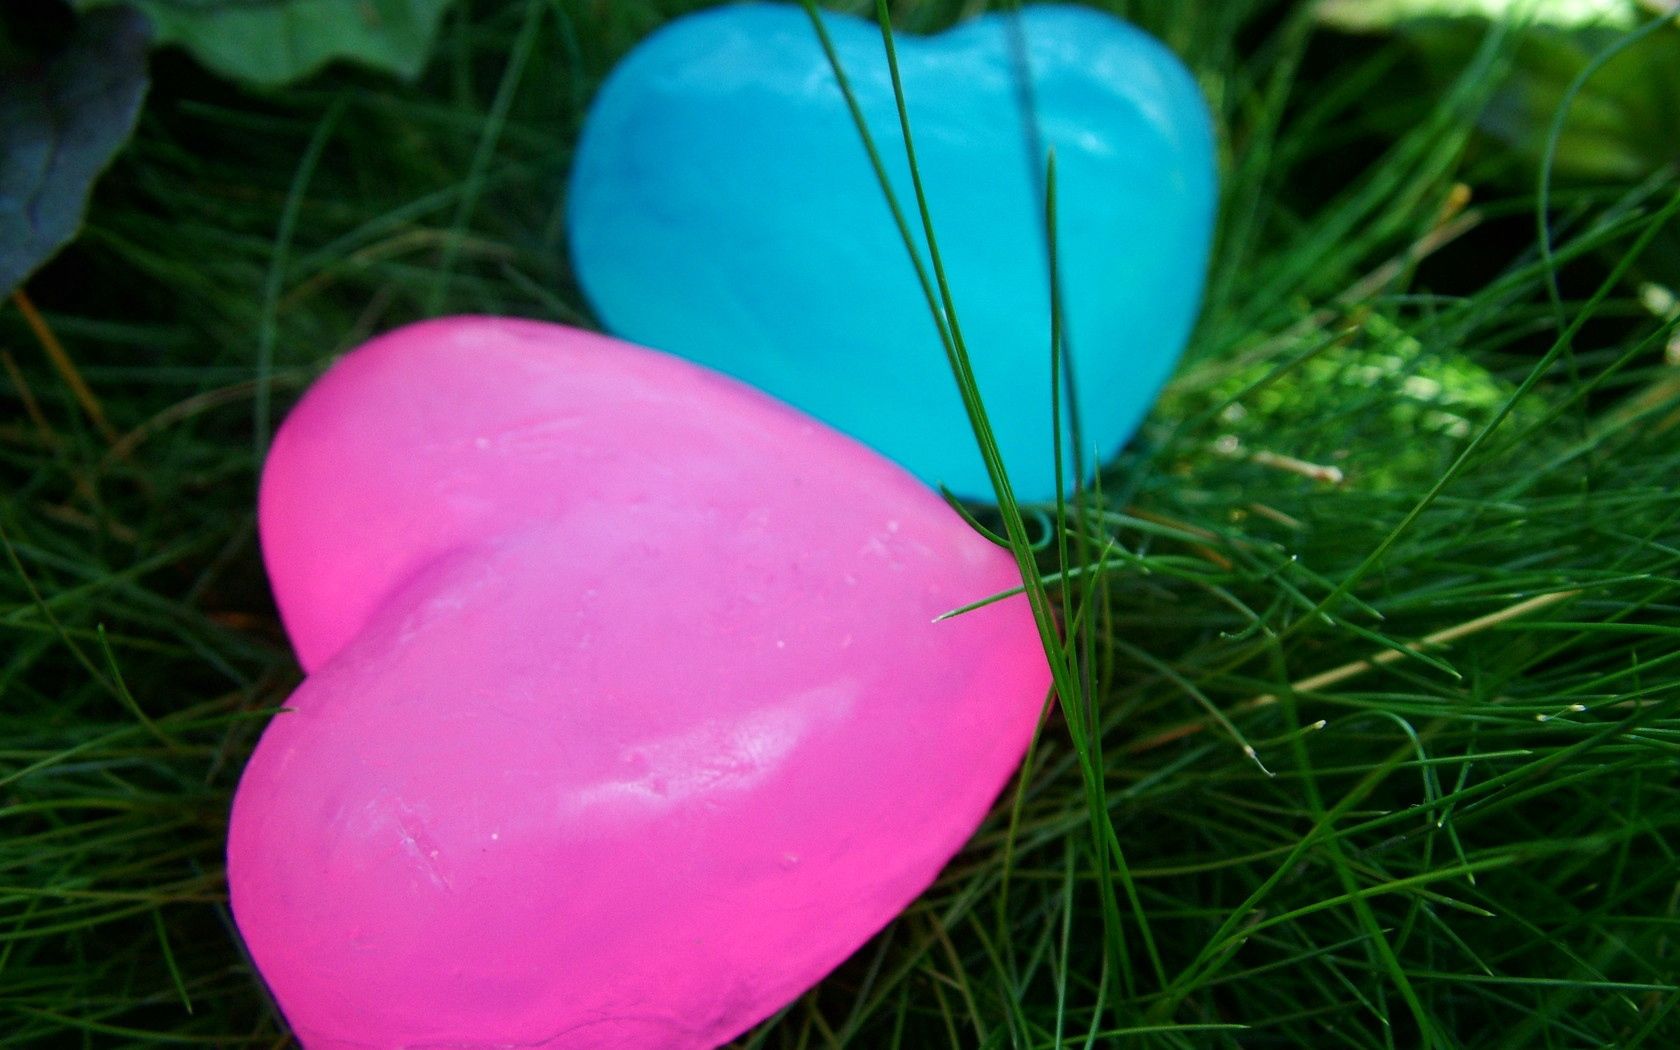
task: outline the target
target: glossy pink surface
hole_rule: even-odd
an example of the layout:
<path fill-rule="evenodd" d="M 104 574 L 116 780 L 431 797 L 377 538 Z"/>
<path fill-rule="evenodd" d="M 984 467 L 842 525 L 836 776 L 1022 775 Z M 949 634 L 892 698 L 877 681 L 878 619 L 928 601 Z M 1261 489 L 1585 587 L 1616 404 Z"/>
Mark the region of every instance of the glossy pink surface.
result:
<path fill-rule="evenodd" d="M 1023 753 L 1049 681 L 1025 601 L 1017 598 L 935 625 L 934 615 L 1018 583 L 1012 564 L 915 479 L 858 444 L 753 391 L 681 361 L 569 328 L 462 317 L 407 328 L 373 341 L 334 366 L 284 423 L 265 469 L 261 501 L 262 542 L 280 607 L 309 676 L 267 730 L 238 787 L 228 844 L 234 914 L 260 968 L 308 1050 L 411 1047 L 713 1047 L 761 1020 L 816 982 L 921 892 L 975 828 Z"/>

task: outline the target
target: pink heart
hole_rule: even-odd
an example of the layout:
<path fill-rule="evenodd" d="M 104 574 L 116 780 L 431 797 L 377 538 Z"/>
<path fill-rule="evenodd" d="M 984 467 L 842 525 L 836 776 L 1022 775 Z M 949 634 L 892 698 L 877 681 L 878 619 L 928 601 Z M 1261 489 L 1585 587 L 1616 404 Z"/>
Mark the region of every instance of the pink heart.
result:
<path fill-rule="evenodd" d="M 336 364 L 284 423 L 265 469 L 260 506 L 264 551 L 282 614 L 309 676 L 266 731 L 238 787 L 228 845 L 232 907 L 256 962 L 309 1050 L 403 1047 L 711 1047 L 734 1037 L 814 984 L 919 894 L 972 833 L 1023 754 L 1049 683 L 1028 607 L 1019 597 L 937 624 L 936 614 L 1019 583 L 1012 563 L 913 478 L 863 446 L 743 386 L 673 358 L 558 325 L 459 317 L 413 326 L 375 340 Z"/>

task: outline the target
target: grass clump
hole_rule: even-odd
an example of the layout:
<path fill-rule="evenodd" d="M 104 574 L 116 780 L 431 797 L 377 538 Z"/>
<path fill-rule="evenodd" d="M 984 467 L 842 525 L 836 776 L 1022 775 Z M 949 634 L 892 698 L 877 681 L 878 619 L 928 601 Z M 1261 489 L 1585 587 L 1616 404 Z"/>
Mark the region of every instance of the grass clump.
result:
<path fill-rule="evenodd" d="M 1303 4 L 1114 4 L 1186 54 L 1216 104 L 1225 154 L 1224 220 L 1202 328 L 1153 422 L 1089 492 L 1065 506 L 1057 540 L 1023 552 L 1066 624 L 1064 701 L 996 815 L 929 894 L 822 986 L 743 1040 L 744 1046 L 1668 1047 L 1679 1043 L 1680 771 L 1680 392 L 1674 316 L 1639 264 L 1680 203 L 1675 176 L 1534 194 L 1484 189 L 1474 122 L 1508 69 L 1511 37 L 1496 27 L 1445 94 L 1406 90 L 1390 45 L 1324 39 Z M 286 91 L 241 95 L 166 54 L 137 140 L 99 191 L 84 239 L 0 315 L 0 494 L 0 1046 L 285 1045 L 285 1030 L 242 955 L 225 907 L 221 854 L 229 792 L 255 736 L 298 677 L 266 593 L 253 537 L 254 478 L 275 419 L 331 358 L 376 331 L 438 312 L 480 311 L 588 323 L 562 251 L 561 200 L 569 148 L 595 83 L 637 37 L 688 3 L 469 4 L 449 20 L 430 72 L 413 87 L 342 69 Z M 918 3 L 899 14 L 901 29 L 939 29 L 967 7 Z"/>

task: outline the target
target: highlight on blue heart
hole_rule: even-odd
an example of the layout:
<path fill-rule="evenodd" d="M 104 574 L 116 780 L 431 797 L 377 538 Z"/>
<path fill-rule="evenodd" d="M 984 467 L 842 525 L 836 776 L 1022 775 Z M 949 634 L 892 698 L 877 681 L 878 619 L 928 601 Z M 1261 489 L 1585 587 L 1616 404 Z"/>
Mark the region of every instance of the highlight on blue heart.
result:
<path fill-rule="evenodd" d="M 575 157 L 568 198 L 570 243 L 576 275 L 604 325 L 617 336 L 686 357 L 744 380 L 858 438 L 925 479 L 967 497 L 988 498 L 993 491 L 921 287 L 820 39 L 802 8 L 749 2 L 678 19 L 643 42 L 615 68 L 593 103 Z M 1211 117 L 1191 74 L 1162 43 L 1110 15 L 1074 6 L 1046 5 L 978 17 L 938 36 L 897 38 L 904 92 L 935 233 L 982 397 L 1018 498 L 1047 500 L 1055 495 L 1046 178 L 1047 154 L 1055 151 L 1062 317 L 1077 399 L 1062 412 L 1065 442 L 1078 421 L 1086 465 L 1110 457 L 1141 423 L 1184 348 L 1200 302 L 1212 233 L 1217 186 Z M 881 31 L 872 21 L 828 12 L 823 21 L 910 221 L 918 251 L 926 258 Z M 1074 483 L 1070 443 L 1065 446 L 1064 482 Z"/>

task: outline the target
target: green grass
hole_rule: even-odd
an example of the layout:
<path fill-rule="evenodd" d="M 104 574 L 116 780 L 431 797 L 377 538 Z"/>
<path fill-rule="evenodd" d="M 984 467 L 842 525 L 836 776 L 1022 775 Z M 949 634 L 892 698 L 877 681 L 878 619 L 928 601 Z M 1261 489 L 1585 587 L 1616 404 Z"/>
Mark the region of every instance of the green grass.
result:
<path fill-rule="evenodd" d="M 1047 585 L 1041 608 L 1072 627 L 1055 660 L 1068 684 L 1017 785 L 933 890 L 823 985 L 743 1040 L 747 1046 L 1673 1047 L 1680 1039 L 1680 372 L 1664 358 L 1675 327 L 1646 308 L 1639 248 L 1680 200 L 1672 172 L 1641 186 L 1549 187 L 1549 250 L 1536 237 L 1537 195 L 1496 190 L 1471 123 L 1504 69 L 1509 41 L 1493 36 L 1453 92 L 1430 96 L 1404 80 L 1405 56 L 1386 44 L 1321 41 L 1300 6 L 1256 1 L 1190 5 L 1113 4 L 1165 38 L 1194 65 L 1220 117 L 1225 178 L 1222 232 L 1202 327 L 1156 417 L 1090 493 L 1073 497 L 1051 542 L 1025 546 L 1056 506 L 993 519 Z M 242 94 L 165 55 L 138 139 L 101 186 L 82 243 L 37 278 L 0 320 L 0 1046 L 286 1045 L 283 1026 L 242 955 L 225 908 L 221 853 L 229 794 L 256 735 L 299 677 L 266 591 L 253 535 L 256 469 L 276 419 L 331 358 L 380 329 L 439 312 L 485 311 L 588 324 L 565 260 L 560 204 L 570 145 L 597 80 L 644 31 L 691 3 L 477 3 L 447 25 L 429 74 L 413 87 L 343 69 L 279 94 Z M 901 4 L 899 29 L 937 29 L 975 4 Z"/>

